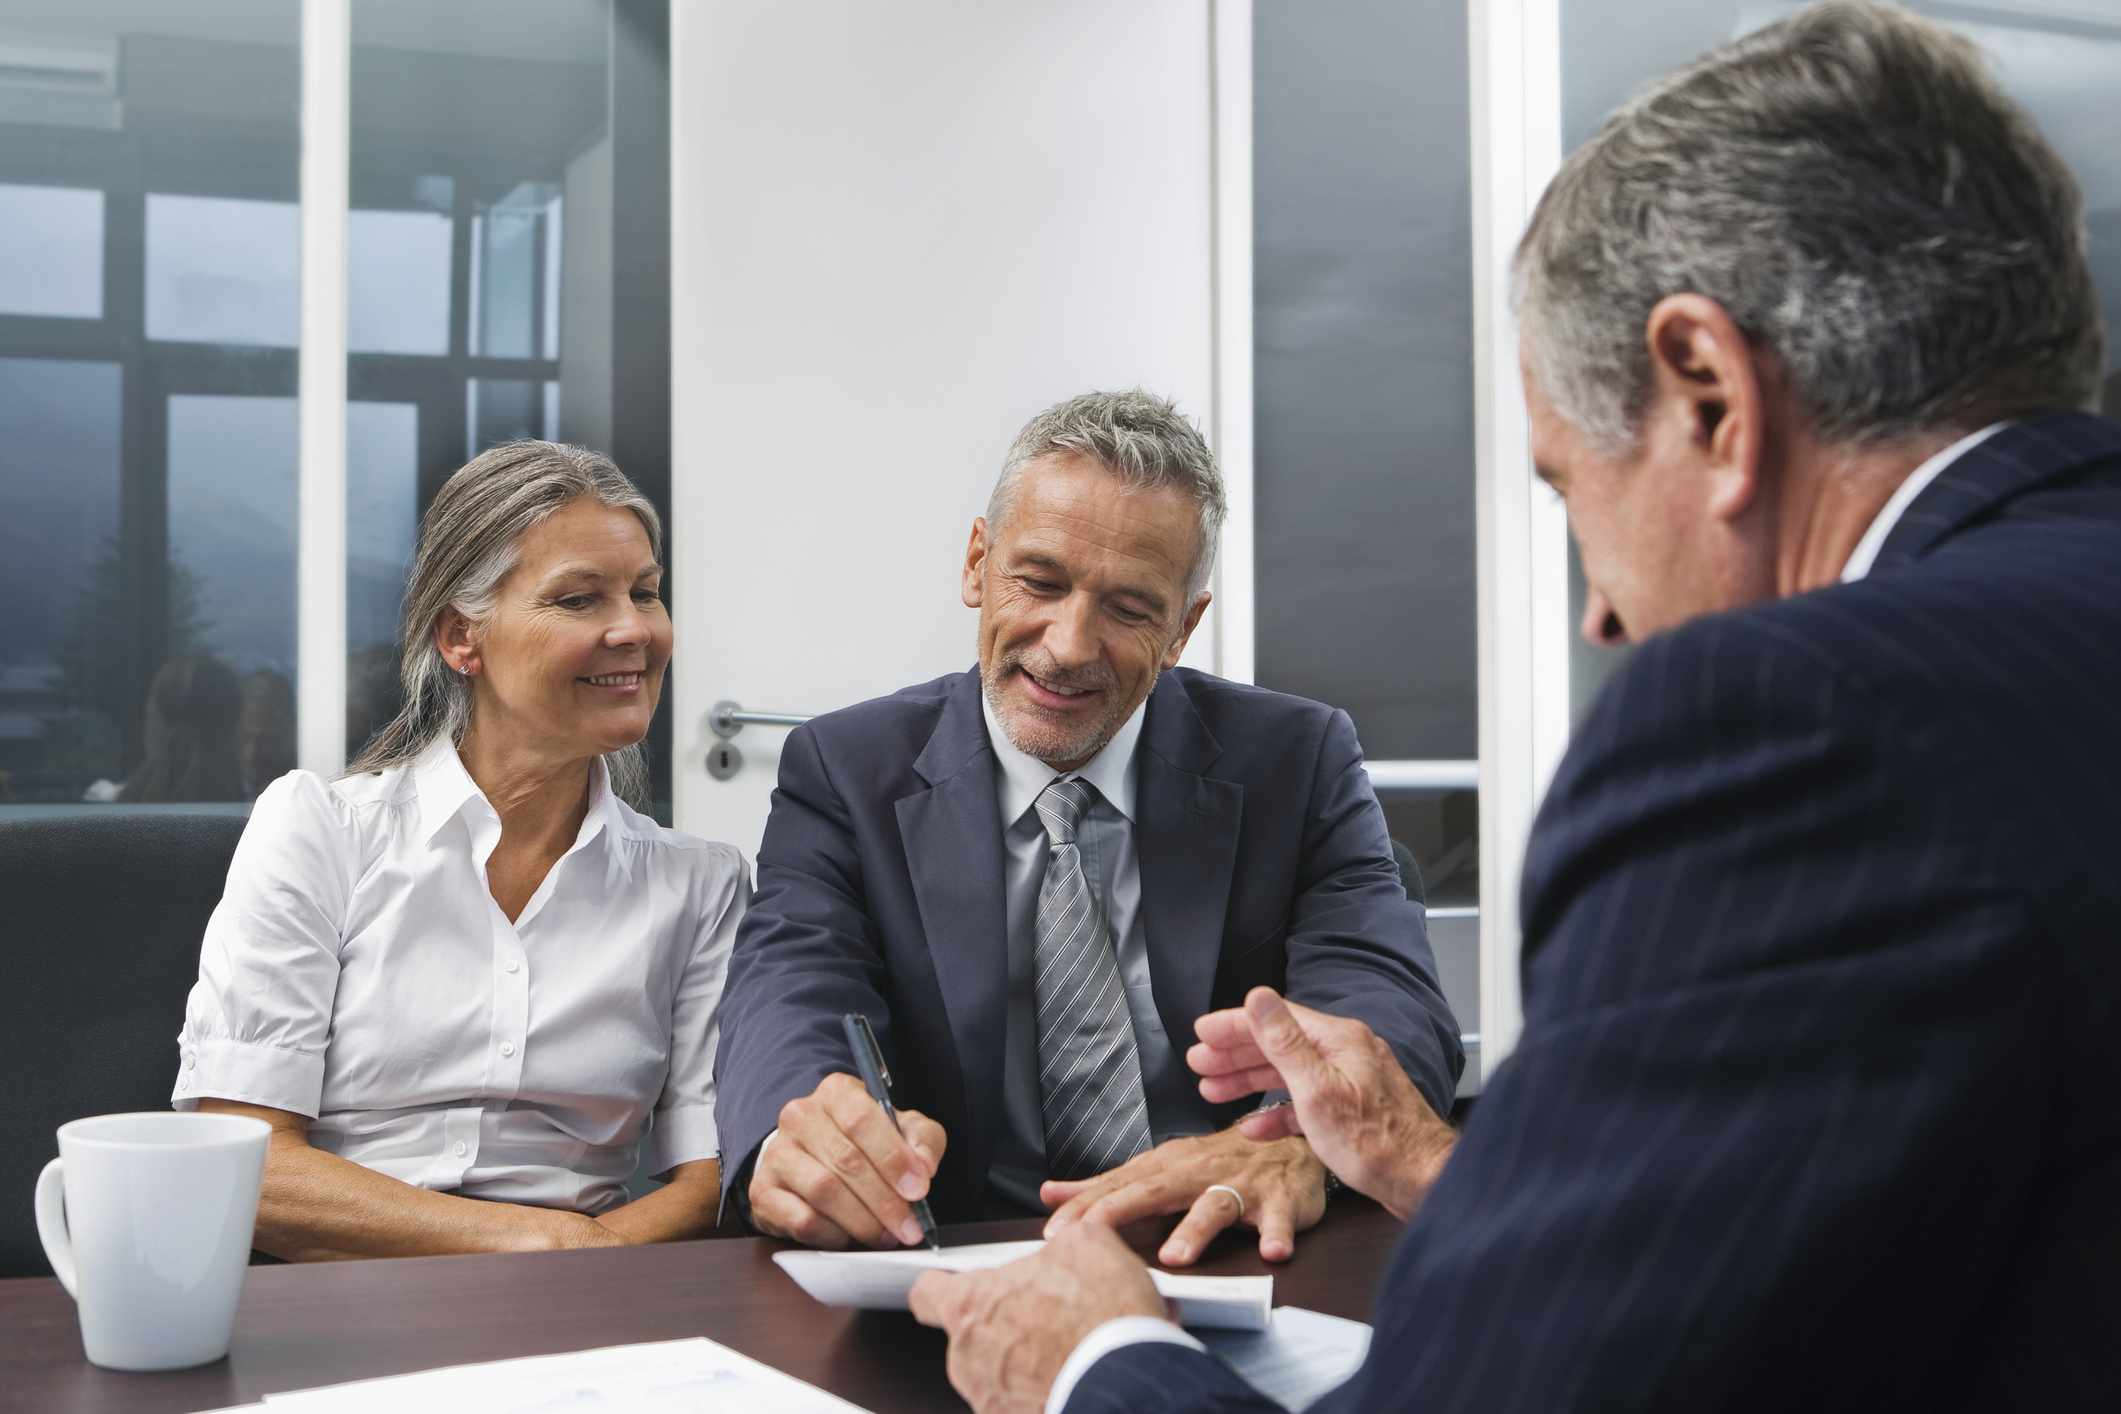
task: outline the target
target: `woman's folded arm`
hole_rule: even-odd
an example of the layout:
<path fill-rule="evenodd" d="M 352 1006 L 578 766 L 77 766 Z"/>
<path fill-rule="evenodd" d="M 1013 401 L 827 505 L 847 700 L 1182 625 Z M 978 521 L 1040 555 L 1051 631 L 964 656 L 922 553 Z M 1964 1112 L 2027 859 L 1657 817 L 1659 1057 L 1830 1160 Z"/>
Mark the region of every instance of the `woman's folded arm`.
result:
<path fill-rule="evenodd" d="M 471 1199 L 420 1188 L 310 1145 L 307 1117 L 289 1111 L 212 1098 L 200 1098 L 199 1110 L 260 1118 L 272 1127 L 253 1245 L 259 1250 L 292 1262 L 342 1259 L 565 1249 L 659 1240 L 699 1234 L 683 1230 L 684 1193 L 614 1226 L 572 1211 Z M 604 1216 L 613 1220 L 662 1196 L 666 1188 Z M 711 1227 L 712 1197 L 700 1201 Z M 680 1166 L 684 1169 L 715 1166 L 710 1162 Z"/>

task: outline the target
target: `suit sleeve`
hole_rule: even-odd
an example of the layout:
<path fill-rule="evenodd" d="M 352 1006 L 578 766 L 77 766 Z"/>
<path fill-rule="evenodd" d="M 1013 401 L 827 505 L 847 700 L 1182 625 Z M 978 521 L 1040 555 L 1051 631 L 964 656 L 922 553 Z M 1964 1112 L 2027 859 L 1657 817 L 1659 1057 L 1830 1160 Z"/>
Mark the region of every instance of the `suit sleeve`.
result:
<path fill-rule="evenodd" d="M 882 1036 L 889 1036 L 882 952 L 864 905 L 861 868 L 851 819 L 828 774 L 814 734 L 808 726 L 796 728 L 788 737 L 758 861 L 758 889 L 738 929 L 721 1006 L 721 1042 L 715 1065 L 725 1204 L 787 1102 L 810 1093 L 827 1075 L 852 1069 L 840 1019 L 849 1011 L 867 1014 Z"/>
<path fill-rule="evenodd" d="M 2012 824 L 1980 815 L 1982 763 L 1912 711 L 1899 711 L 1762 626 L 1714 622 L 1648 645 L 1605 695 L 1556 779 L 1527 861 L 1525 1013 L 1521 1044 L 1490 1085 L 1445 1174 L 1417 1216 L 1383 1286 L 1369 1363 L 1340 1397 L 1348 1408 L 1684 1410 L 1953 1406 L 1954 1335 L 1980 1331 L 1984 1298 L 2011 1261 L 2039 1148 L 2037 1123 L 2014 1129 L 2013 1111 L 2036 1113 L 2051 1085 L 2035 1045 L 2055 1004 L 2047 947 L 1995 864 L 1992 837 Z"/>
<path fill-rule="evenodd" d="M 1421 906 L 1409 901 L 1394 860 L 1384 817 L 1375 797 L 1350 718 L 1336 709 L 1322 734 L 1286 948 L 1286 995 L 1306 1006 L 1362 1020 L 1389 1044 L 1423 1095 L 1440 1114 L 1449 1112 L 1464 1062 L 1458 1024 L 1443 996 Z"/>

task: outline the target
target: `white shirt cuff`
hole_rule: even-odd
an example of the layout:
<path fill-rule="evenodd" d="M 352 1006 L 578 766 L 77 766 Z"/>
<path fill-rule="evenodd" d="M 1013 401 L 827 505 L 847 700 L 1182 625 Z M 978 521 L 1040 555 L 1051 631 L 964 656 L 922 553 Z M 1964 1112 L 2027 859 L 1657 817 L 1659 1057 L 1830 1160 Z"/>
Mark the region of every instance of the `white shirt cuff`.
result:
<path fill-rule="evenodd" d="M 325 1070 L 325 1056 L 271 1045 L 223 1039 L 195 1039 L 187 1034 L 179 1037 L 180 1067 L 172 1095 L 173 1109 L 194 1110 L 202 1097 L 259 1105 L 318 1118 Z"/>
<path fill-rule="evenodd" d="M 1156 1317 L 1135 1315 L 1111 1319 L 1096 1327 L 1082 1339 L 1064 1364 L 1052 1387 L 1045 1405 L 1045 1414 L 1061 1414 L 1079 1381 L 1100 1358 L 1124 1346 L 1140 1343 L 1167 1343 L 1180 1345 L 1205 1353 L 1207 1348 L 1198 1340 L 1170 1321 Z"/>

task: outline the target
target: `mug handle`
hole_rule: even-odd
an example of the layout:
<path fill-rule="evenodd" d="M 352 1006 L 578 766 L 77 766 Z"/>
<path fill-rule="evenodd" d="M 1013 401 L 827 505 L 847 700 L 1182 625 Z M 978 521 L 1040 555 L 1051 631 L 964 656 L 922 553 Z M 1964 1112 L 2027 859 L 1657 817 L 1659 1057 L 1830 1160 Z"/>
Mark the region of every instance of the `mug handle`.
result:
<path fill-rule="evenodd" d="M 59 1281 L 71 1297 L 78 1299 L 75 1262 L 65 1215 L 63 1181 L 63 1159 L 53 1158 L 41 1171 L 35 1190 L 35 1214 L 39 1235 L 47 1257 Z"/>

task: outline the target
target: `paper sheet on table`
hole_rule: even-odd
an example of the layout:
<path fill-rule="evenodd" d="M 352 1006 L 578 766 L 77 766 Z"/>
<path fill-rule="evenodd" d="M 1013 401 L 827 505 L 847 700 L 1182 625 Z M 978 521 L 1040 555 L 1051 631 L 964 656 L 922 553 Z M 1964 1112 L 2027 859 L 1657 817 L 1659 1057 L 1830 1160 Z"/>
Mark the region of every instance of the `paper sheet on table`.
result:
<path fill-rule="evenodd" d="M 1301 1411 L 1351 1376 L 1365 1360 L 1371 1336 L 1370 1325 L 1297 1307 L 1276 1307 L 1265 1331 L 1209 1331 L 1199 1334 L 1204 1344 L 1257 1389 L 1290 1411 Z"/>
<path fill-rule="evenodd" d="M 310 1390 L 266 1395 L 268 1414 L 350 1414 L 386 1409 L 393 1414 L 594 1414 L 598 1411 L 623 1411 L 627 1414 L 695 1414 L 702 1410 L 742 1410 L 749 1414 L 863 1414 L 858 1407 L 703 1337 L 443 1368 Z"/>
<path fill-rule="evenodd" d="M 966 1271 L 1001 1265 L 1035 1253 L 1044 1245 L 1039 1240 L 956 1246 L 936 1251 L 921 1249 L 875 1252 L 788 1251 L 775 1254 L 774 1261 L 811 1296 L 822 1304 L 880 1310 L 905 1310 L 909 1291 L 923 1270 Z M 1159 1292 L 1177 1305 L 1179 1322 L 1190 1328 L 1265 1330 L 1272 1304 L 1272 1276 L 1221 1277 L 1150 1270 Z"/>

